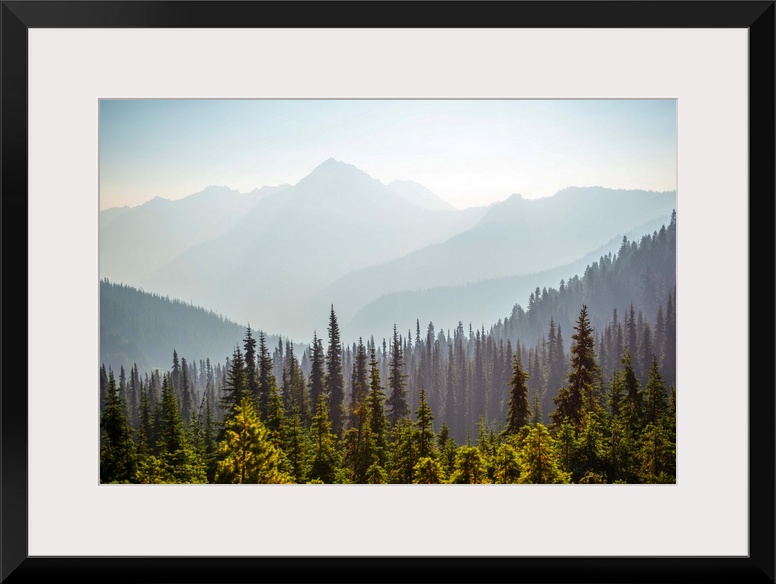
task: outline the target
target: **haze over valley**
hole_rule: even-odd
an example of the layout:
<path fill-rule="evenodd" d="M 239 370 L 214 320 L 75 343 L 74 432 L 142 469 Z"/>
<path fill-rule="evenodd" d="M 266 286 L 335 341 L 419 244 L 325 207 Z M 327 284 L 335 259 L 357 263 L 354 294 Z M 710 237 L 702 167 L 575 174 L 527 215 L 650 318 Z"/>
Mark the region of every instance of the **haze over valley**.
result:
<path fill-rule="evenodd" d="M 524 277 L 525 285 L 489 300 L 453 304 L 450 310 L 434 311 L 447 318 L 437 325 L 454 328 L 459 320 L 479 326 L 492 324 L 494 314 L 507 314 L 515 303 L 526 303 L 525 290 L 553 284 L 584 269 L 584 258 L 608 245 L 616 248 L 622 236 L 638 237 L 654 229 L 657 221 L 666 222 L 676 203 L 674 192 L 619 191 L 597 187 L 567 189 L 552 197 L 526 201 L 518 193 L 499 203 L 457 211 L 420 184 L 404 180 L 386 185 L 347 163 L 328 158 L 295 185 L 267 186 L 243 194 L 226 187 L 206 187 L 202 192 L 174 201 L 156 198 L 138 207 L 106 209 L 100 213 L 100 277 L 203 307 L 267 332 L 306 342 L 314 330 L 324 331 L 329 307 L 333 304 L 340 315 L 343 338 L 353 340 L 377 330 L 390 331 L 395 321 L 402 329 L 427 316 L 395 302 L 398 293 L 403 299 L 425 297 L 424 305 L 442 308 L 452 287 L 487 290 L 497 279 Z"/>

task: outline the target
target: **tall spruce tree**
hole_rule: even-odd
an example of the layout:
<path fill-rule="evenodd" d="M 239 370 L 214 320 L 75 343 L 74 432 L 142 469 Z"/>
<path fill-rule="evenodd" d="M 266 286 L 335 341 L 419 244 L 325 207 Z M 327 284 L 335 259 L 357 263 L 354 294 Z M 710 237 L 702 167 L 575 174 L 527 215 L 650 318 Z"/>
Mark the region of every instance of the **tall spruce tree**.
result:
<path fill-rule="evenodd" d="M 570 369 L 567 380 L 567 385 L 561 389 L 555 399 L 556 409 L 551 415 L 554 424 L 560 426 L 564 421 L 568 421 L 579 430 L 581 426 L 584 412 L 595 410 L 595 384 L 598 379 L 598 367 L 594 353 L 594 336 L 587 313 L 587 305 L 583 305 L 574 328 L 576 332 L 572 335 L 573 343 L 571 349 Z"/>
<path fill-rule="evenodd" d="M 105 483 L 119 483 L 130 482 L 134 479 L 136 460 L 136 452 L 131 429 L 128 423 L 125 410 L 119 396 L 112 370 L 109 377 L 105 408 L 101 421 L 101 433 L 102 443 L 100 457 L 100 482 Z"/>
<path fill-rule="evenodd" d="M 668 397 L 665 385 L 657 363 L 657 359 L 653 356 L 648 375 L 648 380 L 643 393 L 643 411 L 644 415 L 643 420 L 644 424 L 665 425 L 669 409 L 668 404 Z"/>
<path fill-rule="evenodd" d="M 227 376 L 224 384 L 220 406 L 223 411 L 223 418 L 227 418 L 232 415 L 236 406 L 240 404 L 243 398 L 247 396 L 247 381 L 242 354 L 239 348 L 236 345 L 231 360 L 229 360 Z"/>
<path fill-rule="evenodd" d="M 325 364 L 324 353 L 321 339 L 317 338 L 315 331 L 311 348 L 311 360 L 309 382 L 309 390 L 311 409 L 311 414 L 314 414 L 318 401 L 318 397 L 324 393 Z"/>
<path fill-rule="evenodd" d="M 385 394 L 381 382 L 379 368 L 376 358 L 374 344 L 370 348 L 370 378 L 369 393 L 367 399 L 369 413 L 370 429 L 374 435 L 375 445 L 379 466 L 384 467 L 386 463 L 388 423 L 385 415 L 384 408 Z"/>
<path fill-rule="evenodd" d="M 282 388 L 284 405 L 288 413 L 296 412 L 300 415 L 300 420 L 305 421 L 309 420 L 309 406 L 306 393 L 304 375 L 297 357 L 295 356 L 292 343 L 289 340 L 286 344 L 286 349 L 284 354 L 285 364 L 283 368 Z"/>
<path fill-rule="evenodd" d="M 332 304 L 328 326 L 329 340 L 328 351 L 326 357 L 327 370 L 324 385 L 325 391 L 328 398 L 328 408 L 333 432 L 338 438 L 342 436 L 345 415 L 344 404 L 344 378 L 342 368 L 342 347 L 337 319 Z"/>
<path fill-rule="evenodd" d="M 259 331 L 257 363 L 258 377 L 258 413 L 261 420 L 266 421 L 269 414 L 270 400 L 272 388 L 276 386 L 276 380 L 273 370 L 273 361 L 268 349 L 266 340 L 266 336 L 263 331 Z"/>
<path fill-rule="evenodd" d="M 416 436 L 418 444 L 417 453 L 419 458 L 430 457 L 435 457 L 435 437 L 433 429 L 433 421 L 434 417 L 426 399 L 425 389 L 421 387 L 419 391 L 419 405 L 416 414 Z"/>
<path fill-rule="evenodd" d="M 253 337 L 250 325 L 247 325 L 246 332 L 243 342 L 244 356 L 244 361 L 247 390 L 249 396 L 253 399 L 255 404 L 259 404 L 259 386 L 257 365 L 256 356 L 257 340 Z"/>
<path fill-rule="evenodd" d="M 322 482 L 328 484 L 341 482 L 341 457 L 336 447 L 336 437 L 332 431 L 332 427 L 329 417 L 325 396 L 321 394 L 318 399 L 316 410 L 310 429 L 310 439 L 311 445 L 309 453 L 308 479 Z"/>
<path fill-rule="evenodd" d="M 406 394 L 406 376 L 403 369 L 403 362 L 402 347 L 400 339 L 398 335 L 395 323 L 391 347 L 390 370 L 388 382 L 390 393 L 387 400 L 388 411 L 388 415 L 391 426 L 395 426 L 398 421 L 409 417 L 409 407 Z"/>
<path fill-rule="evenodd" d="M 215 482 L 222 483 L 244 484 L 249 483 L 273 484 L 294 482 L 281 470 L 281 454 L 271 440 L 270 433 L 258 418 L 251 398 L 245 397 L 235 408 L 234 414 L 226 423 L 224 436 L 218 447 L 219 460 L 216 467 Z"/>
<path fill-rule="evenodd" d="M 506 431 L 510 434 L 517 434 L 522 427 L 528 424 L 528 419 L 530 414 L 529 409 L 527 384 L 528 376 L 522 367 L 520 360 L 519 355 L 515 355 L 513 363 L 513 373 L 509 383 L 511 387 L 507 418 L 507 424 Z"/>
<path fill-rule="evenodd" d="M 351 393 L 349 409 L 350 411 L 350 426 L 354 427 L 357 423 L 359 415 L 358 410 L 362 407 L 369 389 L 368 368 L 366 350 L 362 338 L 359 338 L 359 342 L 356 349 L 351 378 Z"/>

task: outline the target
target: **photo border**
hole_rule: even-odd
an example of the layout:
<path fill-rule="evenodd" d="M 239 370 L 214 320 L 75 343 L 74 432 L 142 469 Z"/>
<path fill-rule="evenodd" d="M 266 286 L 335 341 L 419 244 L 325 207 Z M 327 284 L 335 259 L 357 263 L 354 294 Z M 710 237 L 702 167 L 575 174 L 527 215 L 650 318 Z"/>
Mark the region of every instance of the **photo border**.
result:
<path fill-rule="evenodd" d="M 760 326 L 750 327 L 749 416 L 749 557 L 741 557 L 424 557 L 114 557 L 29 557 L 27 553 L 27 468 L 28 418 L 27 392 L 28 330 L 14 330 L 13 345 L 7 342 L 1 358 L 9 370 L 0 389 L 0 512 L 0 581 L 21 582 L 58 581 L 71 576 L 83 582 L 195 582 L 252 582 L 271 574 L 286 582 L 380 582 L 384 581 L 465 582 L 527 581 L 542 582 L 774 582 L 774 412 L 773 371 L 766 375 L 753 365 L 774 362 L 773 337 L 755 338 L 753 332 L 774 324 L 774 2 L 700 1 L 453 2 L 422 11 L 423 2 L 359 2 L 335 3 L 263 2 L 155 2 L 63 1 L 2 1 L 2 103 L 0 110 L 2 133 L 2 200 L 5 252 L 5 306 L 24 313 L 28 312 L 28 238 L 27 29 L 32 28 L 214 28 L 301 28 L 344 27 L 343 22 L 356 23 L 358 28 L 378 27 L 375 17 L 379 15 L 379 28 L 504 28 L 506 23 L 515 23 L 515 28 L 747 28 L 749 32 L 749 249 L 756 241 L 757 259 L 749 258 L 749 311 Z"/>

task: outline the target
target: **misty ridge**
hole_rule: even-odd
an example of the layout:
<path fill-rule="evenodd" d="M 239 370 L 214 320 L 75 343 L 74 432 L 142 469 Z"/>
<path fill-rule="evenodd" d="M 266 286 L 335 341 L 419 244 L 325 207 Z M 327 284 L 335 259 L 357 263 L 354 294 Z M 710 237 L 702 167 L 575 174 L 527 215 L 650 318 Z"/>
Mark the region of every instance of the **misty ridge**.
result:
<path fill-rule="evenodd" d="M 138 207 L 108 209 L 100 212 L 100 277 L 207 308 L 240 323 L 307 344 L 313 332 L 325 333 L 330 306 L 335 305 L 345 343 L 391 330 L 394 324 L 404 331 L 415 327 L 416 319 L 445 328 L 455 328 L 459 321 L 487 327 L 525 301 L 536 287 L 557 286 L 560 280 L 579 274 L 600 256 L 617 251 L 624 236 L 634 241 L 668 223 L 676 204 L 676 192 L 626 191 L 594 187 L 570 187 L 549 198 L 529 200 L 516 194 L 501 203 L 461 210 L 454 209 L 428 189 L 413 181 L 395 181 L 386 185 L 349 164 L 328 159 L 295 185 L 266 186 L 243 194 L 226 187 L 213 187 L 174 202 L 157 197 Z"/>

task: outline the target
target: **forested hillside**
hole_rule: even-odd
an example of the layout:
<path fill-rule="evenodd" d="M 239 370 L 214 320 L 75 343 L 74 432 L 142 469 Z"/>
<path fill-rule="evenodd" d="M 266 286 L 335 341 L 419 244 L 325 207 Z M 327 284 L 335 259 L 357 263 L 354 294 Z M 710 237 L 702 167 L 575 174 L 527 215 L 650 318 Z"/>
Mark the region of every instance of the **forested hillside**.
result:
<path fill-rule="evenodd" d="M 219 354 L 206 358 L 198 345 L 184 345 L 182 336 L 172 337 L 156 306 L 168 314 L 193 307 L 155 297 L 137 303 L 137 291 L 106 282 L 106 319 L 116 322 L 123 338 L 134 338 L 139 346 L 152 345 L 167 356 L 163 368 L 103 364 L 100 370 L 101 482 L 342 483 L 662 483 L 675 481 L 676 213 L 668 224 L 637 242 L 624 239 L 618 253 L 605 255 L 587 267 L 584 274 L 559 283 L 558 288 L 537 289 L 529 296 L 526 308 L 516 304 L 511 314 L 488 328 L 459 325 L 453 330 L 436 330 L 433 323 L 404 332 L 395 327 L 356 342 L 343 342 L 334 305 L 330 307 L 326 335 L 313 331 L 310 345 L 302 352 L 287 339 L 269 340 L 262 330 L 240 329 L 238 346 L 234 346 L 235 325 L 206 311 L 187 314 L 185 336 L 203 339 L 220 332 L 230 339 L 229 357 L 222 365 Z M 125 312 L 134 301 L 131 319 Z"/>
<path fill-rule="evenodd" d="M 211 311 L 180 301 L 145 292 L 129 286 L 102 280 L 100 284 L 100 362 L 116 371 L 122 366 L 128 371 L 135 363 L 140 370 L 149 373 L 158 368 L 165 370 L 170 366 L 172 346 L 193 359 L 211 358 L 219 362 L 231 354 L 235 346 L 240 343 L 245 327 Z"/>

